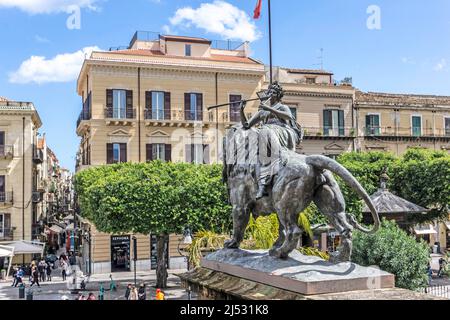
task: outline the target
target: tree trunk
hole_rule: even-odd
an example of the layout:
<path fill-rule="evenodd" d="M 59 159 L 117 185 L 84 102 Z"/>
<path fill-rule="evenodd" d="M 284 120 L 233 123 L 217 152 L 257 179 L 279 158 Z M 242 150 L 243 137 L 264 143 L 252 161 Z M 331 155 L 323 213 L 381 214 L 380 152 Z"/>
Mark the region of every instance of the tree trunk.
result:
<path fill-rule="evenodd" d="M 160 233 L 157 237 L 157 258 L 156 283 L 156 287 L 162 289 L 167 287 L 167 282 L 168 274 L 166 264 L 167 266 L 166 254 L 165 254 L 167 249 L 166 246 L 169 235 L 165 233 Z"/>

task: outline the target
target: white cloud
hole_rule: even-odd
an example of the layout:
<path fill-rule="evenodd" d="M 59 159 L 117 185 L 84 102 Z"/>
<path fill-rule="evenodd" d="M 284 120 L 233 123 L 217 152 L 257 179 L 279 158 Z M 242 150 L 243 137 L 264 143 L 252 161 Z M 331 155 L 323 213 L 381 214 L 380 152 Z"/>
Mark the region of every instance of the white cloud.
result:
<path fill-rule="evenodd" d="M 442 70 L 446 69 L 447 65 L 447 60 L 443 58 L 444 59 L 442 59 L 434 66 L 434 70 L 437 71 L 444 71 Z"/>
<path fill-rule="evenodd" d="M 74 6 L 81 8 L 86 8 L 96 10 L 97 8 L 94 4 L 100 0 L 0 0 L 0 8 L 4 7 L 7 8 L 17 8 L 28 13 L 32 14 L 36 14 L 64 12 L 69 12 L 73 11 Z"/>
<path fill-rule="evenodd" d="M 21 64 L 18 70 L 17 70 L 9 74 L 9 82 L 18 84 L 35 83 L 40 84 L 54 82 L 69 82 L 77 79 L 79 73 L 85 57 L 89 57 L 92 51 L 100 51 L 99 47 L 93 46 L 95 47 L 86 47 L 73 53 L 69 53 L 59 54 L 49 60 L 43 56 L 32 56 Z"/>
<path fill-rule="evenodd" d="M 162 28 L 163 33 L 167 35 L 173 35 L 176 33 L 169 27 L 171 26 L 166 25 L 165 24 Z"/>
<path fill-rule="evenodd" d="M 202 29 L 209 33 L 215 33 L 226 39 L 249 41 L 257 40 L 261 36 L 255 24 L 245 12 L 227 2 L 220 0 L 216 0 L 211 3 L 203 3 L 196 9 L 189 7 L 185 7 L 177 10 L 172 18 L 168 19 L 173 26 L 182 26 L 189 27 L 193 26 L 197 28 Z"/>

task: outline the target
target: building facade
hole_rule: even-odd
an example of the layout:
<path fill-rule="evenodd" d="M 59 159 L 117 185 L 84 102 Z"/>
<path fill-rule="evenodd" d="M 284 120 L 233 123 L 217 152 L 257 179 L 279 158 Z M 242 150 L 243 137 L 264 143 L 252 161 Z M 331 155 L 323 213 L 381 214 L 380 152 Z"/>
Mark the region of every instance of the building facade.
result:
<path fill-rule="evenodd" d="M 83 106 L 77 125 L 77 134 L 82 138 L 78 155 L 77 171 L 92 166 L 122 162 L 143 162 L 159 159 L 165 161 L 203 163 L 212 163 L 220 161 L 220 150 L 224 130 L 239 119 L 239 106 L 234 104 L 227 108 L 208 111 L 207 107 L 215 104 L 238 101 L 247 98 L 254 98 L 262 86 L 265 72 L 264 65 L 248 56 L 248 43 L 235 44 L 231 50 L 231 43 L 222 44 L 205 39 L 136 33 L 127 49 L 105 52 L 95 52 L 84 62 L 78 81 L 78 94 L 82 97 Z M 89 222 L 84 221 L 85 229 L 89 231 L 83 255 L 90 257 L 92 273 L 130 270 L 131 235 L 112 235 L 99 233 Z M 137 268 L 148 271 L 154 264 L 154 239 L 150 236 L 137 235 L 140 244 Z M 168 243 L 171 268 L 185 267 L 185 262 L 179 255 L 177 248 L 179 237 L 172 235 Z M 257 105 L 248 103 L 248 113 L 255 112 Z"/>
<path fill-rule="evenodd" d="M 355 102 L 356 122 L 358 135 L 357 150 L 366 151 L 388 151 L 400 156 L 412 147 L 421 147 L 433 150 L 443 150 L 450 151 L 450 97 L 437 96 L 375 93 L 366 93 L 357 91 Z"/>
<path fill-rule="evenodd" d="M 37 166 L 43 162 L 43 155 L 37 147 L 37 133 L 42 124 L 39 116 L 33 104 L 29 102 L 19 102 L 2 99 L 0 103 L 0 242 L 22 240 L 35 240 L 39 238 L 38 207 L 42 197 L 37 185 L 38 177 L 38 170 Z"/>

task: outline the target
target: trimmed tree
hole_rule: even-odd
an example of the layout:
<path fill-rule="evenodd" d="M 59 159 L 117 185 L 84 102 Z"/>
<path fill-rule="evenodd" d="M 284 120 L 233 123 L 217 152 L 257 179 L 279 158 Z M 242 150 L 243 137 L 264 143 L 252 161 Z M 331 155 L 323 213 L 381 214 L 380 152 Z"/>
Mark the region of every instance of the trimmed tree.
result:
<path fill-rule="evenodd" d="M 231 223 L 230 209 L 226 200 L 226 189 L 221 180 L 221 173 L 222 167 L 217 165 L 197 165 L 182 163 L 165 163 L 156 161 L 145 164 L 134 164 L 128 163 L 92 168 L 77 174 L 75 180 L 76 191 L 78 195 L 82 215 L 94 223 L 99 231 L 110 233 L 123 233 L 156 234 L 157 240 L 157 287 L 163 288 L 167 287 L 167 263 L 164 252 L 168 235 L 174 233 L 181 234 L 187 225 L 194 231 L 209 230 L 221 233 L 230 231 Z"/>
<path fill-rule="evenodd" d="M 395 275 L 397 287 L 413 290 L 417 289 L 426 285 L 427 281 L 427 275 L 426 271 L 429 260 L 429 250 L 427 244 L 422 241 L 418 242 L 412 237 L 398 227 L 394 222 L 383 220 L 381 229 L 376 234 L 370 235 L 359 232 L 355 232 L 353 243 L 353 248 L 352 261 L 363 266 L 378 266 L 383 270 L 391 273 Z"/>

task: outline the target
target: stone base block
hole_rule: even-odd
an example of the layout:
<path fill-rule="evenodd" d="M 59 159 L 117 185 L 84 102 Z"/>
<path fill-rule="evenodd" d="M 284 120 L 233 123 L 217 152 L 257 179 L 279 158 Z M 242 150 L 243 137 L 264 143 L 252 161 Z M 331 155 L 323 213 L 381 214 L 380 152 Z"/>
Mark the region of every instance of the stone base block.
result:
<path fill-rule="evenodd" d="M 296 251 L 292 252 L 287 260 L 281 260 L 269 256 L 267 251 L 254 251 L 224 249 L 213 253 L 204 258 L 201 263 L 201 267 L 259 283 L 305 295 L 312 295 L 347 292 L 351 291 L 395 288 L 395 279 L 393 275 L 374 267 L 364 267 L 350 262 L 335 264 L 330 263 L 318 257 L 305 256 Z"/>

